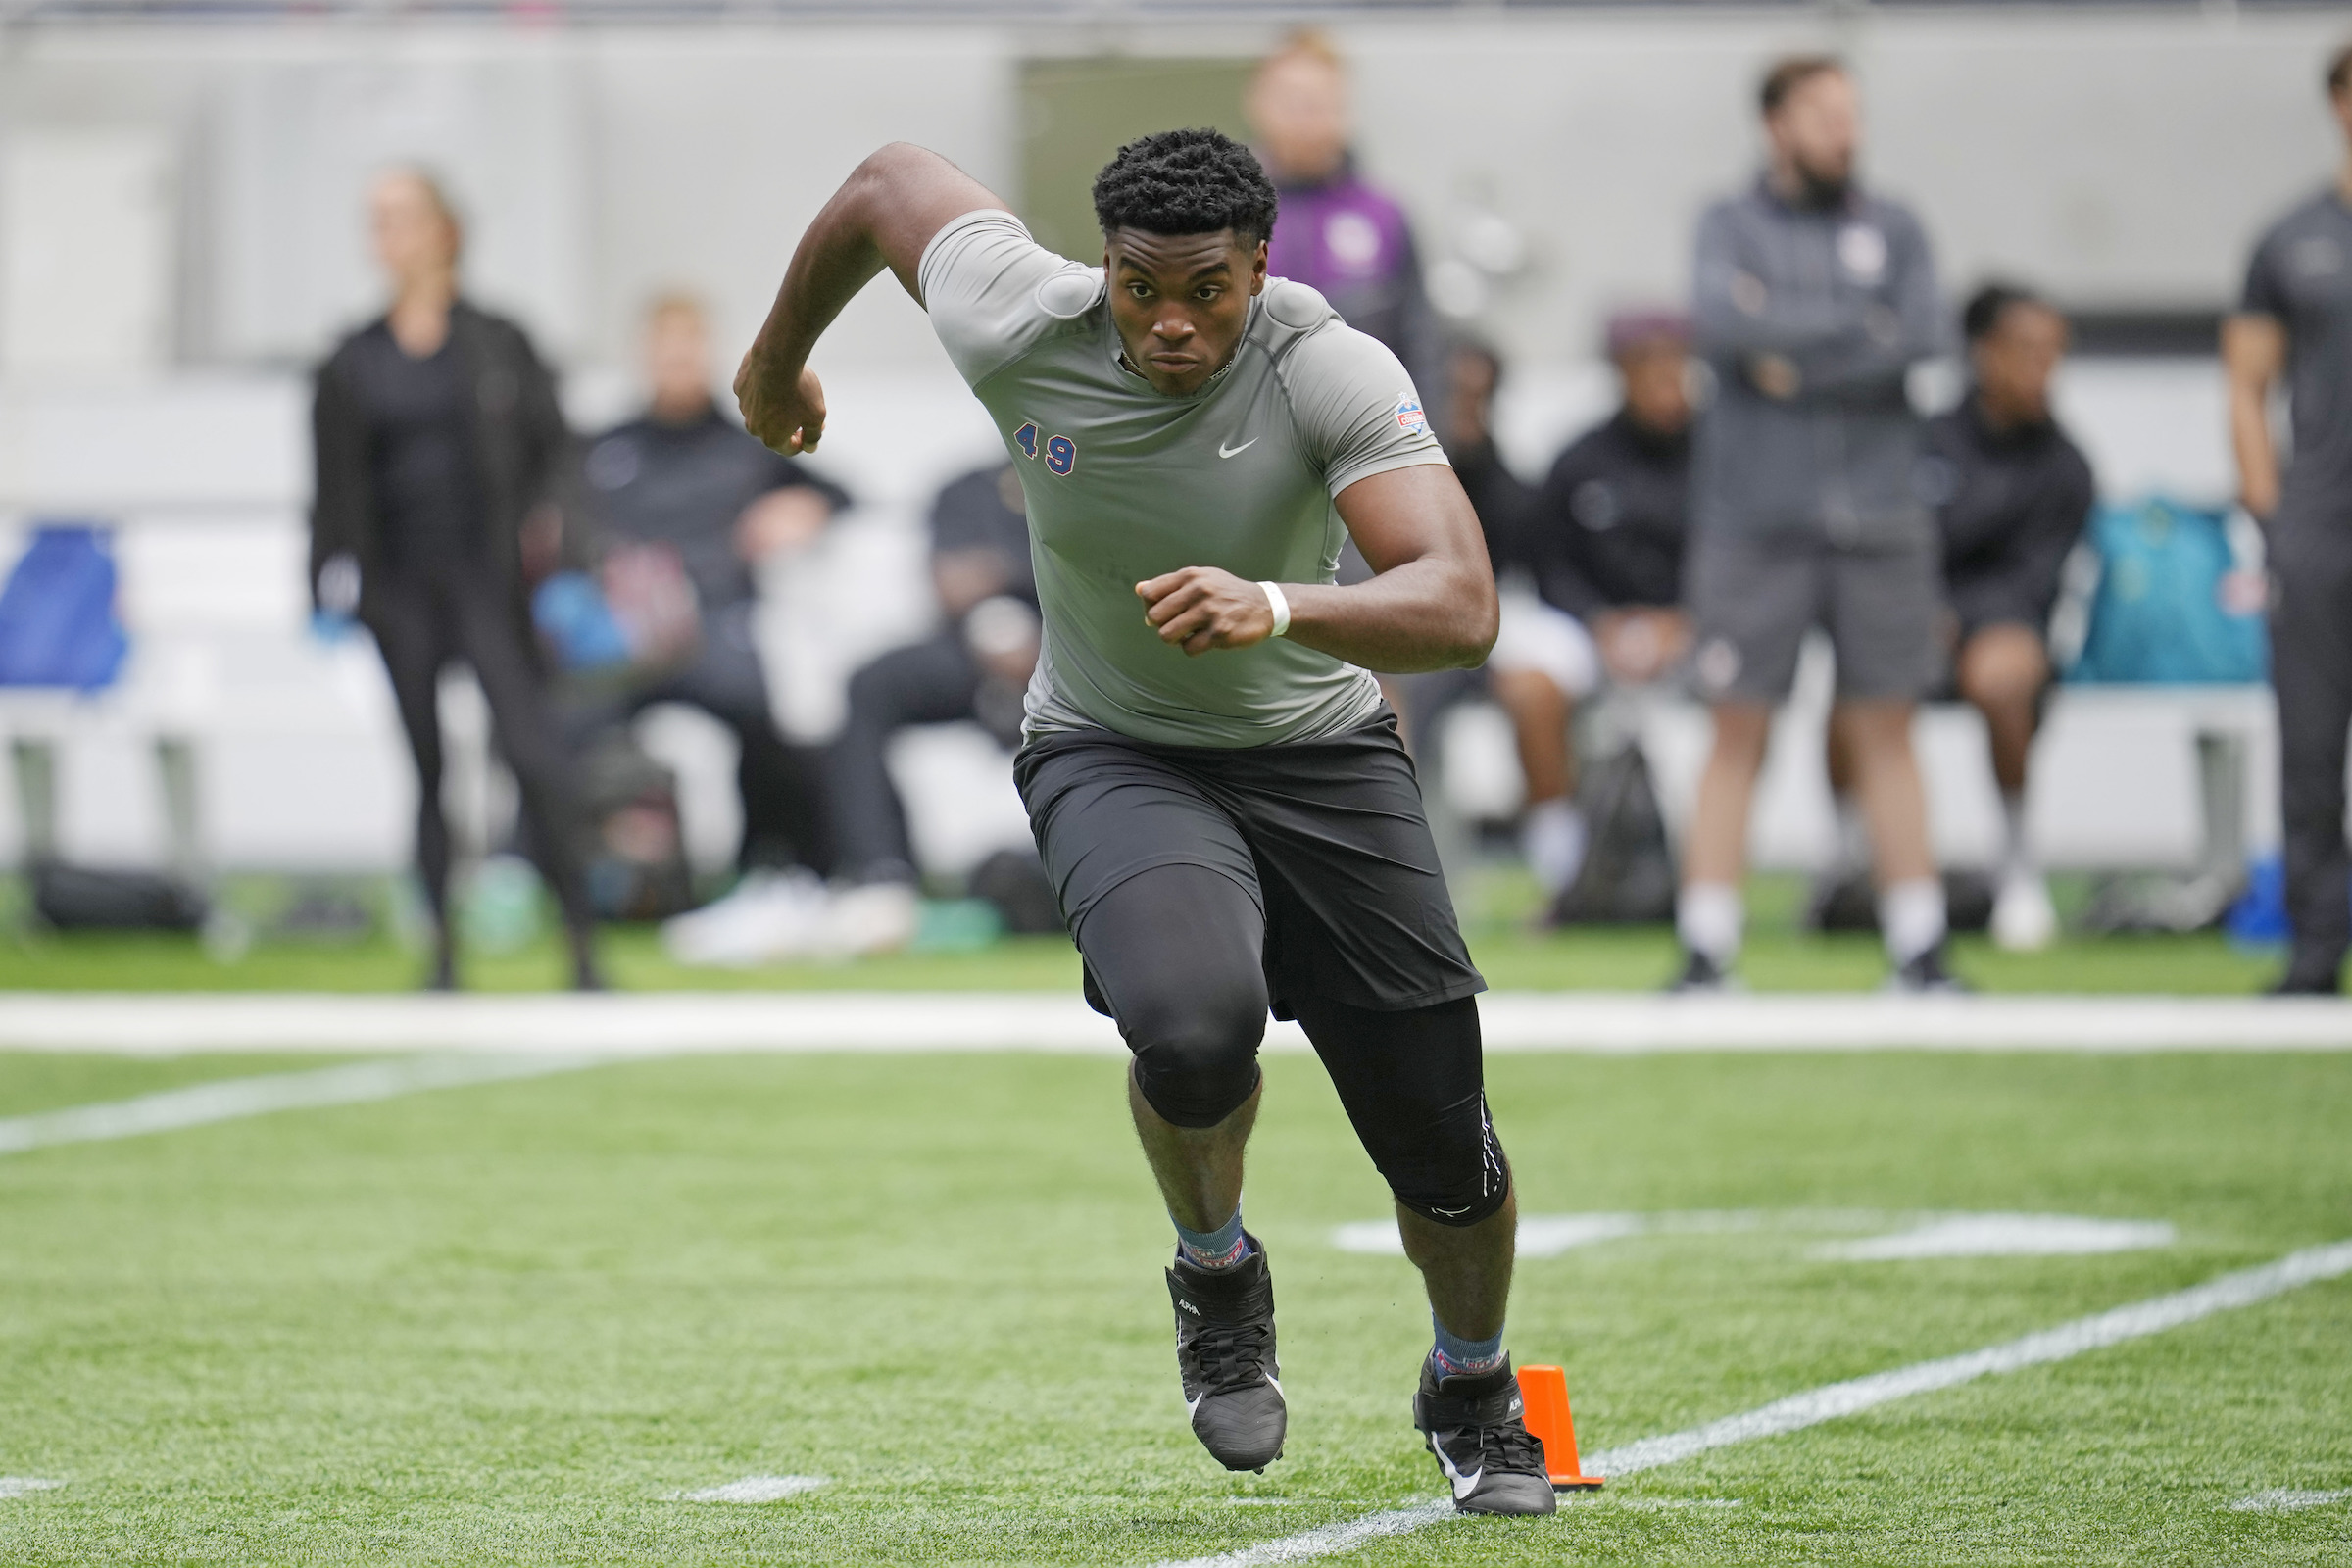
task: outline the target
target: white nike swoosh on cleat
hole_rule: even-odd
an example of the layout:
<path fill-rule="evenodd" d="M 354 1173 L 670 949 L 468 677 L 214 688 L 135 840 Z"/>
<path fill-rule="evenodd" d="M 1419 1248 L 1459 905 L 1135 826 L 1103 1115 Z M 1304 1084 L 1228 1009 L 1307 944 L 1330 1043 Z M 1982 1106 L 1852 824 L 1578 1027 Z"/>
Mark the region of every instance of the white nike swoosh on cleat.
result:
<path fill-rule="evenodd" d="M 1239 454 L 1254 444 L 1258 438 L 1253 437 L 1250 440 L 1229 450 L 1221 440 L 1217 455 L 1222 459 L 1228 459 Z"/>
<path fill-rule="evenodd" d="M 1204 1397 L 1205 1394 L 1194 1396 L 1187 1400 L 1188 1417 L 1197 1412 L 1198 1407 Z"/>
<path fill-rule="evenodd" d="M 1458 1501 L 1475 1490 L 1483 1476 L 1483 1467 L 1466 1475 L 1460 1472 L 1432 1433 L 1431 1447 L 1452 1487 L 1454 1498 Z"/>

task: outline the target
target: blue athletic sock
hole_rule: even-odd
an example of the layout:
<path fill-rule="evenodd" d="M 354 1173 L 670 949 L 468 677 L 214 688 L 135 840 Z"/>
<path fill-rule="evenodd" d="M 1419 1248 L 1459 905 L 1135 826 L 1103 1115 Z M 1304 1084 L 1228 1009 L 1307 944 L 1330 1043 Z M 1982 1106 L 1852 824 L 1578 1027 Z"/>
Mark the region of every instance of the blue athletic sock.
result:
<path fill-rule="evenodd" d="M 1250 1255 L 1250 1247 L 1244 1232 L 1242 1213 L 1238 1204 L 1234 1214 L 1224 1225 L 1212 1232 L 1196 1232 L 1175 1223 L 1180 1253 L 1197 1267 L 1212 1271 L 1236 1267 Z"/>
<path fill-rule="evenodd" d="M 1435 1339 L 1431 1359 L 1442 1375 L 1482 1374 L 1494 1371 L 1505 1359 L 1500 1329 L 1490 1339 L 1474 1341 L 1464 1339 L 1449 1332 L 1432 1313 Z"/>

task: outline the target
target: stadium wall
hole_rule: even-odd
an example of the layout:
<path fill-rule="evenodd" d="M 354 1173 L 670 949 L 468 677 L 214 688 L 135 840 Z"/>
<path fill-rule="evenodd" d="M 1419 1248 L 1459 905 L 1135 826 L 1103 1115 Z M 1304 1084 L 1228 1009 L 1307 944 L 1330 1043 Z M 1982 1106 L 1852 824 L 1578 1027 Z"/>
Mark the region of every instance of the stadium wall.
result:
<path fill-rule="evenodd" d="M 445 167 L 475 210 L 475 277 L 576 364 L 621 357 L 631 309 L 653 287 L 685 280 L 714 296 L 731 338 L 749 334 L 792 237 L 858 155 L 892 136 L 933 144 L 1003 189 L 1014 179 L 1014 72 L 1023 56 L 1105 52 L 1248 55 L 1272 40 L 1275 28 L 1222 23 L 1173 26 L 917 25 L 530 29 L 332 24 L 188 28 L 18 28 L 0 52 L 0 136 L 134 128 L 162 135 L 178 173 L 175 359 L 203 362 L 303 359 L 371 300 L 353 188 L 371 166 L 419 154 Z M 1707 197 L 1744 178 L 1755 158 L 1750 94 L 1760 61 L 1790 47 L 1838 47 L 1855 60 L 1868 93 L 1874 177 L 1920 206 L 1954 281 L 2013 270 L 2084 305 L 2214 308 L 2229 298 L 2254 228 L 2328 171 L 2334 149 L 2316 80 L 2322 55 L 2347 28 L 2327 11 L 1999 9 L 1583 11 L 1549 16 L 1341 20 L 1331 28 L 1355 64 L 1366 163 L 1404 196 L 1440 260 L 1484 217 L 1500 218 L 1524 242 L 1525 266 L 1494 289 L 1486 323 L 1526 362 L 1584 355 L 1596 314 L 1615 302 L 1680 291 L 1692 218 Z M 937 365 L 922 324 L 880 300 L 855 309 L 832 353 L 873 368 Z"/>

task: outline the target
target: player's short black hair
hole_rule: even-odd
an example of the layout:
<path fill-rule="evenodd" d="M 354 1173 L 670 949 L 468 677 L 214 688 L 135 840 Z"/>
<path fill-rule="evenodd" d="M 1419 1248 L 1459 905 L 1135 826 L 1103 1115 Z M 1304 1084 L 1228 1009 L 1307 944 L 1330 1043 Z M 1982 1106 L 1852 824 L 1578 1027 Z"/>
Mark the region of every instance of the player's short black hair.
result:
<path fill-rule="evenodd" d="M 1105 235 L 1122 226 L 1164 235 L 1202 234 L 1231 229 L 1248 246 L 1270 238 L 1280 199 L 1255 156 L 1246 147 L 1211 128 L 1185 128 L 1150 134 L 1124 144 L 1096 177 L 1092 192 L 1096 215 Z"/>
<path fill-rule="evenodd" d="M 2024 305 L 2048 310 L 2053 308 L 2039 293 L 2024 285 L 2010 281 L 1994 280 L 1982 285 L 1970 296 L 1963 309 L 1961 320 L 1965 340 L 1972 345 L 1996 332 L 2004 314 L 2014 306 Z"/>
<path fill-rule="evenodd" d="M 2327 85 L 2330 96 L 2340 96 L 2352 89 L 2352 43 L 2348 43 L 2336 50 L 2329 63 L 2327 77 Z"/>
<path fill-rule="evenodd" d="M 1845 74 L 1847 67 L 1840 58 L 1825 53 L 1784 57 L 1769 67 L 1759 85 L 1758 100 L 1761 113 L 1768 118 L 1776 113 L 1798 86 L 1816 76 L 1829 74 Z"/>

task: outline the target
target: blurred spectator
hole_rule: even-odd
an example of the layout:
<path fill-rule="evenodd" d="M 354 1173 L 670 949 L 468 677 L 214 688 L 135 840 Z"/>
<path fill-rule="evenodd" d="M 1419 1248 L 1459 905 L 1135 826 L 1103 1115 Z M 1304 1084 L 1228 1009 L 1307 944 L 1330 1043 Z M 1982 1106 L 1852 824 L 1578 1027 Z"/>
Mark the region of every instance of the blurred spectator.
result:
<path fill-rule="evenodd" d="M 903 807 L 886 765 L 888 742 L 906 726 L 977 720 L 1008 750 L 1018 745 L 1025 693 L 1038 657 L 1040 626 L 1025 507 L 1017 475 L 1007 463 L 964 474 L 942 489 L 931 514 L 932 578 L 945 623 L 932 637 L 880 656 L 851 677 L 847 724 L 827 752 L 826 772 L 841 872 L 854 883 L 912 885 L 918 880 Z"/>
<path fill-rule="evenodd" d="M 375 635 L 418 773 L 417 858 L 436 937 L 430 986 L 447 990 L 458 983 L 448 903 L 452 846 L 441 807 L 442 747 L 437 699 L 440 672 L 454 661 L 470 664 L 488 701 L 497 744 L 518 782 L 531 851 L 562 907 L 578 989 L 601 987 L 564 748 L 548 697 L 531 625 L 527 579 L 554 562 L 566 520 L 578 518 L 574 450 L 558 406 L 553 378 L 520 329 L 459 297 L 460 221 L 435 180 L 414 169 L 384 173 L 368 191 L 375 252 L 394 297 L 387 315 L 344 340 L 318 372 L 315 414 L 317 480 L 310 566 L 316 604 L 327 614 L 355 614 Z"/>
<path fill-rule="evenodd" d="M 888 767 L 889 743 L 907 726 L 977 720 L 1008 750 L 1018 745 L 1027 684 L 1039 658 L 1040 628 L 1023 496 L 1009 464 L 965 474 L 943 489 L 932 512 L 932 575 L 946 623 L 936 635 L 882 655 L 851 677 L 845 727 L 824 754 L 822 771 L 836 880 L 832 891 L 806 872 L 752 878 L 729 899 L 666 923 L 662 938 L 673 958 L 692 964 L 746 965 L 798 956 L 849 956 L 905 947 L 922 924 L 917 872 L 901 799 Z M 996 902 L 1016 929 L 1046 929 L 1059 920 L 1032 853 L 1001 855 L 975 873 L 973 891 Z M 1013 910 L 1043 899 L 1048 906 L 1041 923 L 1011 919 Z"/>
<path fill-rule="evenodd" d="M 1503 364 L 1492 347 L 1459 339 L 1446 352 L 1444 365 L 1446 389 L 1433 424 L 1478 518 L 1492 566 L 1499 584 L 1525 580 L 1513 566 L 1521 557 L 1520 526 L 1530 496 L 1527 486 L 1502 463 L 1491 434 L 1493 404 L 1503 374 Z M 1482 668 L 1376 676 L 1399 719 L 1402 736 L 1411 748 L 1453 704 L 1491 688 L 1494 658 Z M 1520 659 L 1550 655 L 1558 662 L 1556 639 L 1544 640 L 1545 627 L 1521 628 Z M 1344 582 L 1367 580 L 1372 573 L 1349 540 L 1343 548 L 1338 576 Z M 1507 597 L 1503 602 L 1504 640 L 1512 627 L 1513 605 Z M 1532 606 L 1532 595 L 1520 592 L 1521 607 Z"/>
<path fill-rule="evenodd" d="M 2056 935 L 2056 915 L 2025 836 L 2024 816 L 2029 756 L 2052 675 L 2045 635 L 2067 557 L 2081 538 L 2096 496 L 2089 464 L 2052 417 L 2049 381 L 2067 347 L 2069 327 L 2057 310 L 2023 288 L 1995 283 L 1977 290 L 1961 314 L 1973 380 L 1959 407 L 1928 421 L 1920 488 L 1936 511 L 1943 545 L 1944 627 L 1952 693 L 1978 709 L 1987 727 L 1993 770 L 2003 801 L 2004 838 L 1989 923 L 1996 943 L 2012 950 L 2038 950 Z M 1855 884 L 1868 874 L 1868 845 L 1850 789 L 1853 771 L 1845 723 L 1834 720 L 1830 737 L 1831 778 L 1838 800 L 1842 862 L 1817 889 L 1815 923 L 1835 924 L 1818 912 L 1837 900 L 1868 909 Z"/>
<path fill-rule="evenodd" d="M 1528 861 L 1547 895 L 1555 899 L 1577 878 L 1588 830 L 1574 800 L 1576 766 L 1567 732 L 1574 705 L 1607 682 L 1643 685 L 1678 665 L 1689 645 L 1689 623 L 1680 607 L 1691 417 L 1688 319 L 1678 314 L 1622 313 L 1609 323 L 1605 349 L 1619 375 L 1623 399 L 1616 413 L 1564 449 L 1522 515 L 1514 577 L 1524 570 L 1529 587 L 1506 586 L 1502 629 L 1489 663 L 1494 692 L 1512 716 L 1528 791 L 1521 835 Z"/>
<path fill-rule="evenodd" d="M 2345 835 L 2347 732 L 2352 723 L 2352 45 L 2334 55 L 2326 77 L 2328 97 L 2349 148 L 2336 180 L 2280 219 L 2256 246 L 2239 308 L 2224 324 L 2223 347 L 2229 380 L 2231 432 L 2245 509 L 2264 524 L 2274 584 L 2272 672 L 2279 711 L 2287 896 L 2294 950 L 2277 990 L 2283 993 L 2336 994 L 2352 928 L 2347 903 L 2352 867 Z M 2292 460 L 2282 478 L 2267 416 L 2269 392 L 2283 375 L 2290 401 Z"/>
<path fill-rule="evenodd" d="M 574 721 L 583 730 L 618 722 L 656 703 L 675 702 L 701 709 L 732 729 L 740 744 L 738 778 L 744 824 L 737 864 L 745 870 L 804 864 L 821 874 L 831 870 L 816 749 L 789 746 L 777 728 L 755 637 L 758 564 L 812 542 L 849 497 L 794 460 L 773 453 L 720 414 L 711 397 L 712 363 L 707 318 L 698 300 L 672 294 L 656 301 L 646 318 L 642 352 L 651 400 L 645 414 L 595 440 L 584 466 L 612 549 L 605 571 L 609 581 L 635 568 L 648 576 L 683 577 L 696 611 L 667 665 L 634 671 L 623 688 L 588 703 Z"/>
<path fill-rule="evenodd" d="M 1440 355 L 1413 237 L 1401 206 L 1359 174 L 1349 143 L 1352 131 L 1345 64 L 1322 34 L 1303 30 L 1293 34 L 1255 69 L 1244 104 L 1259 157 L 1280 195 L 1280 209 L 1269 249 L 1268 271 L 1316 287 L 1350 325 L 1379 339 L 1401 359 L 1426 397 L 1442 389 L 1442 379 L 1429 373 Z"/>
<path fill-rule="evenodd" d="M 1925 233 L 1907 209 L 1862 190 L 1853 178 L 1860 134 L 1856 90 L 1840 63 L 1805 56 L 1773 66 L 1759 94 L 1771 162 L 1752 189 L 1712 205 L 1699 223 L 1694 273 L 1694 331 L 1719 384 L 1694 438 L 1689 598 L 1695 628 L 1694 673 L 1714 711 L 1715 735 L 1687 840 L 1678 923 L 1687 957 L 1679 988 L 1713 989 L 1725 983 L 1742 938 L 1747 818 L 1775 706 L 1789 694 L 1802 637 L 1816 624 L 1828 631 L 1838 658 L 1838 698 L 1876 855 L 1883 933 L 1900 989 L 1950 989 L 1941 958 L 1946 907 L 1929 844 L 1925 801 L 1910 736 L 1913 710 L 1936 670 L 1939 557 L 1932 514 L 1914 488 L 1921 426 L 1906 398 L 1906 371 L 1940 347 L 1944 323 Z"/>

